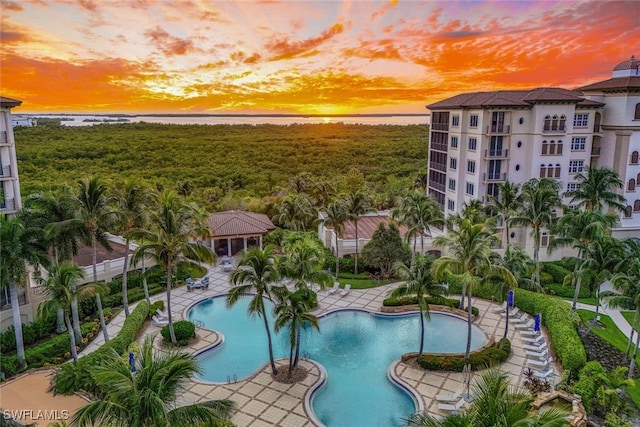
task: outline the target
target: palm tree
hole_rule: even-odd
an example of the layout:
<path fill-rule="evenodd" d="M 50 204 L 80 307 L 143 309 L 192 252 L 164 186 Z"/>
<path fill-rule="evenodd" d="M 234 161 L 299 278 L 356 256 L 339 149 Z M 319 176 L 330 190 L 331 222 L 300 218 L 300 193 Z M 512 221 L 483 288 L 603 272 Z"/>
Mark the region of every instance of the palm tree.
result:
<path fill-rule="evenodd" d="M 354 274 L 358 274 L 358 260 L 359 248 L 358 225 L 359 216 L 365 214 L 370 210 L 371 200 L 369 196 L 363 190 L 358 190 L 347 195 L 347 208 L 350 219 L 354 222 L 355 230 L 356 249 L 355 256 L 355 261 Z"/>
<path fill-rule="evenodd" d="M 324 248 L 315 236 L 306 235 L 300 240 L 296 240 L 291 242 L 285 241 L 284 248 L 285 257 L 284 261 L 281 265 L 281 275 L 293 279 L 297 289 L 309 289 L 312 284 L 318 284 L 323 288 L 331 279 L 327 272 L 323 269 L 324 261 Z"/>
<path fill-rule="evenodd" d="M 528 391 L 515 388 L 510 384 L 507 373 L 493 369 L 483 373 L 475 381 L 472 394 L 474 399 L 463 415 L 451 414 L 440 420 L 426 413 L 418 413 L 411 415 L 407 421 L 407 425 L 411 427 L 496 427 L 529 426 L 562 427 L 569 425 L 568 421 L 570 414 L 555 408 L 540 412 L 533 410 L 532 405 L 534 398 Z"/>
<path fill-rule="evenodd" d="M 301 330 L 309 325 L 319 331 L 318 320 L 316 316 L 309 313 L 310 306 L 308 301 L 305 297 L 306 293 L 300 291 L 294 292 L 285 291 L 281 296 L 280 302 L 275 308 L 276 318 L 274 328 L 276 333 L 288 325 L 289 334 L 290 354 L 288 371 L 289 377 L 294 369 L 298 367 L 301 339 L 300 341 Z"/>
<path fill-rule="evenodd" d="M 209 230 L 205 218 L 205 214 L 196 205 L 186 202 L 173 191 L 167 190 L 161 194 L 157 210 L 149 211 L 149 229 L 136 229 L 131 232 L 131 237 L 142 242 L 131 258 L 131 262 L 136 264 L 145 258 L 150 258 L 163 268 L 166 274 L 166 290 L 168 321 L 171 342 L 175 344 L 176 340 L 173 324 L 171 305 L 171 293 L 173 277 L 180 265 L 195 262 L 213 262 L 213 255 L 211 249 L 204 245 L 192 242 L 191 240 L 208 234 Z"/>
<path fill-rule="evenodd" d="M 561 207 L 561 201 L 558 193 L 559 185 L 556 181 L 547 178 L 543 178 L 539 180 L 534 178 L 528 181 L 522 188 L 522 203 L 520 211 L 511 220 L 511 225 L 530 227 L 534 246 L 533 257 L 536 264 L 536 268 L 532 280 L 536 287 L 540 287 L 540 270 L 539 253 L 541 242 L 541 230 L 544 228 L 551 228 L 555 222 L 554 209 Z"/>
<path fill-rule="evenodd" d="M 134 181 L 126 181 L 122 189 L 117 189 L 115 194 L 117 223 L 118 232 L 122 234 L 125 238 L 125 250 L 122 280 L 122 288 L 123 304 L 126 318 L 130 315 L 127 294 L 128 289 L 127 281 L 129 266 L 129 250 L 131 242 L 131 231 L 144 227 L 148 218 L 149 208 L 152 204 L 153 197 L 150 189 Z M 148 289 L 145 295 L 148 300 Z"/>
<path fill-rule="evenodd" d="M 70 427 L 92 427 L 97 425 L 129 427 L 199 425 L 209 422 L 218 422 L 228 417 L 234 404 L 228 400 L 217 400 L 201 402 L 185 406 L 178 406 L 177 401 L 185 390 L 192 376 L 202 372 L 194 356 L 184 353 L 172 351 L 154 352 L 153 337 L 147 337 L 135 361 L 135 373 L 127 361 L 114 351 L 98 366 L 94 367 L 91 373 L 96 383 L 104 392 L 104 398 L 92 402 L 78 410 L 71 419 Z"/>
<path fill-rule="evenodd" d="M 231 274 L 231 282 L 233 286 L 230 290 L 227 296 L 227 306 L 233 306 L 241 297 L 255 294 L 250 302 L 248 310 L 250 315 L 261 317 L 264 322 L 264 326 L 267 334 L 270 362 L 274 376 L 277 372 L 273 351 L 272 338 L 265 307 L 265 298 L 272 301 L 272 285 L 278 282 L 280 278 L 279 269 L 275 262 L 275 250 L 270 244 L 262 250 L 254 248 L 249 250 L 239 263 L 237 269 Z"/>
<path fill-rule="evenodd" d="M 438 225 L 443 223 L 443 216 L 438 204 L 434 199 L 419 192 L 413 192 L 400 201 L 399 206 L 392 211 L 392 217 L 408 227 L 407 240 L 414 237 L 414 254 L 416 251 L 416 244 L 415 237 L 420 236 L 421 242 L 421 253 L 424 253 L 424 235 L 431 236 L 431 225 Z"/>
<path fill-rule="evenodd" d="M 505 267 L 494 263 L 491 248 L 499 240 L 498 236 L 492 233 L 487 222 L 475 224 L 469 219 L 461 218 L 456 227 L 449 229 L 448 236 L 441 236 L 435 239 L 434 243 L 438 246 L 446 247 L 450 256 L 444 256 L 436 260 L 433 266 L 435 280 L 444 280 L 448 272 L 453 275 L 463 284 L 463 297 L 466 289 L 468 322 L 467 341 L 465 359 L 469 358 L 471 342 L 472 308 L 471 299 L 473 290 L 487 279 L 496 278 L 505 282 L 515 288 L 516 282 L 512 273 Z"/>
<path fill-rule="evenodd" d="M 625 378 L 628 370 L 626 367 L 618 366 L 613 371 L 604 373 L 599 373 L 598 377 L 600 385 L 596 391 L 596 396 L 599 404 L 608 411 L 615 413 L 621 408 L 621 401 L 619 391 L 627 388 L 636 386 L 634 380 L 630 377 Z"/>
<path fill-rule="evenodd" d="M 565 193 L 565 196 L 571 197 L 570 203 L 587 210 L 601 212 L 605 205 L 616 211 L 624 212 L 626 199 L 615 191 L 623 188 L 624 184 L 615 171 L 604 167 L 600 168 L 594 166 L 588 168 L 585 173 L 579 172 L 574 179 L 581 185 L 575 190 Z"/>
<path fill-rule="evenodd" d="M 311 225 L 316 218 L 316 212 L 309 198 L 306 194 L 294 194 L 284 198 L 277 209 L 277 214 L 273 217 L 273 221 L 292 231 L 304 231 Z"/>
<path fill-rule="evenodd" d="M 428 297 L 439 297 L 447 293 L 446 286 L 438 282 L 434 281 L 431 270 L 433 262 L 432 257 L 419 256 L 410 268 L 403 263 L 396 263 L 395 268 L 396 274 L 406 282 L 401 285 L 392 291 L 391 296 L 396 298 L 411 295 L 415 295 L 418 301 L 420 324 L 420 343 L 418 356 L 418 360 L 421 358 L 424 350 L 424 319 L 430 319 L 429 305 L 426 299 Z"/>
<path fill-rule="evenodd" d="M 325 209 L 325 218 L 322 220 L 325 226 L 333 227 L 335 236 L 336 258 L 336 265 L 335 276 L 337 281 L 339 271 L 340 260 L 339 251 L 339 239 L 342 238 L 345 230 L 344 224 L 349 218 L 347 207 L 344 201 L 340 199 L 337 199 L 327 205 Z"/>
<path fill-rule="evenodd" d="M 489 195 L 487 207 L 496 214 L 503 221 L 506 234 L 506 246 L 508 247 L 510 243 L 510 229 L 509 229 L 511 217 L 515 215 L 521 203 L 520 192 L 520 185 L 509 181 L 506 181 L 499 186 L 499 191 L 497 196 Z"/>
<path fill-rule="evenodd" d="M 54 263 L 49 266 L 48 271 L 48 277 L 40 283 L 47 299 L 41 302 L 38 308 L 38 316 L 41 317 L 45 316 L 52 312 L 62 310 L 65 323 L 69 333 L 71 354 L 75 363 L 77 361 L 76 342 L 78 341 L 71 323 L 70 316 L 72 303 L 75 301 L 81 301 L 87 298 L 93 297 L 98 291 L 103 291 L 103 287 L 96 283 L 88 284 L 78 287 L 77 285 L 78 281 L 85 277 L 83 269 L 73 263 L 67 262 L 60 264 Z"/>
<path fill-rule="evenodd" d="M 7 219 L 4 215 L 0 213 L 0 288 L 9 287 L 12 317 L 16 342 L 18 364 L 20 369 L 26 368 L 26 360 L 24 350 L 24 342 L 22 332 L 22 324 L 20 310 L 20 303 L 18 295 L 18 288 L 25 286 L 29 273 L 27 263 L 37 268 L 41 265 L 46 265 L 47 260 L 44 248 L 40 246 L 39 233 L 28 227 L 18 218 Z"/>

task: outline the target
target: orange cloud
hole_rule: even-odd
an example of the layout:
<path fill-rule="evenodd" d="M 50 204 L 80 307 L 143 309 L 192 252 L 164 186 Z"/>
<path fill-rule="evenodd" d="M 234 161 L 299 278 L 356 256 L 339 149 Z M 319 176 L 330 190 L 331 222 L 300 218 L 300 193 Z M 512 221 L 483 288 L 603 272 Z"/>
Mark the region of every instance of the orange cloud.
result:
<path fill-rule="evenodd" d="M 281 60 L 287 58 L 291 58 L 302 54 L 307 53 L 338 34 L 342 33 L 344 29 L 342 23 L 336 23 L 326 30 L 322 32 L 320 36 L 294 42 L 289 41 L 289 39 L 280 37 L 266 44 L 266 49 L 276 55 L 276 59 Z"/>
<path fill-rule="evenodd" d="M 24 8 L 18 3 L 14 1 L 6 0 L 2 0 L 1 2 L 0 0 L 0 5 L 3 10 L 8 11 L 20 12 L 24 10 Z"/>
<path fill-rule="evenodd" d="M 155 29 L 146 31 L 145 36 L 153 42 L 158 50 L 169 56 L 172 55 L 184 55 L 193 50 L 193 41 L 172 36 L 159 26 L 158 25 Z"/>

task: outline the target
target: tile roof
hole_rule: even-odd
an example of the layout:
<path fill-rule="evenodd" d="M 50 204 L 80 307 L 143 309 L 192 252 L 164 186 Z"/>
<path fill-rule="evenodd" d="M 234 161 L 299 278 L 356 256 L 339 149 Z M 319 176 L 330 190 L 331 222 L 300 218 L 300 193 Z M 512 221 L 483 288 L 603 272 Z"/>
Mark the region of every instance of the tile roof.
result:
<path fill-rule="evenodd" d="M 0 107 L 7 108 L 11 108 L 19 106 L 22 104 L 22 101 L 0 96 Z"/>
<path fill-rule="evenodd" d="M 612 78 L 608 80 L 597 82 L 577 89 L 583 92 L 590 91 L 598 91 L 600 90 L 605 91 L 609 90 L 630 89 L 640 89 L 640 76 L 629 76 L 623 77 Z"/>
<path fill-rule="evenodd" d="M 382 215 L 368 215 L 359 217 L 358 224 L 358 239 L 371 239 L 371 238 L 381 222 L 387 225 L 393 220 L 390 217 Z M 355 223 L 350 220 L 344 223 L 344 231 L 342 239 L 345 240 L 351 240 L 355 239 Z M 400 236 L 404 237 L 407 231 L 407 227 L 403 225 L 399 225 Z M 334 227 L 326 227 L 330 229 Z"/>
<path fill-rule="evenodd" d="M 264 235 L 269 231 L 275 229 L 275 225 L 270 220 L 267 215 L 251 212 L 250 211 L 228 211 L 212 213 L 209 217 L 208 221 L 213 237 L 221 238 L 248 235 Z"/>
<path fill-rule="evenodd" d="M 446 109 L 468 109 L 496 107 L 529 107 L 536 103 L 561 101 L 578 103 L 584 100 L 577 92 L 561 88 L 537 88 L 530 90 L 506 90 L 490 92 L 476 92 L 460 94 L 450 98 L 428 105 L 427 108 L 431 110 Z"/>
<path fill-rule="evenodd" d="M 97 263 L 99 264 L 107 260 L 112 260 L 124 257 L 125 253 L 125 246 L 116 242 L 110 241 L 109 243 L 112 249 L 111 251 L 107 251 L 103 246 L 97 244 L 96 254 L 97 258 L 96 259 Z M 78 265 L 83 267 L 92 266 L 92 253 L 91 246 L 81 245 L 78 250 L 78 254 L 73 257 L 73 261 L 77 263 Z M 128 252 L 133 254 L 133 249 Z"/>

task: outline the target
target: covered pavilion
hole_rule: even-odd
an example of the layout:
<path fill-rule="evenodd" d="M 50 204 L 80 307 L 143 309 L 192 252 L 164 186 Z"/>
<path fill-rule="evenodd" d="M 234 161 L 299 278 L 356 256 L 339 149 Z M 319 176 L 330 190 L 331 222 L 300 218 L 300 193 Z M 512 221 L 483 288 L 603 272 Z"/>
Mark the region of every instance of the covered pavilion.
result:
<path fill-rule="evenodd" d="M 210 247 L 216 254 L 231 256 L 236 253 L 241 249 L 246 252 L 249 245 L 258 246 L 261 250 L 263 246 L 263 236 L 270 231 L 276 228 L 267 215 L 263 214 L 245 211 L 234 210 L 212 213 L 209 217 L 208 222 L 211 233 L 211 237 L 209 243 Z"/>

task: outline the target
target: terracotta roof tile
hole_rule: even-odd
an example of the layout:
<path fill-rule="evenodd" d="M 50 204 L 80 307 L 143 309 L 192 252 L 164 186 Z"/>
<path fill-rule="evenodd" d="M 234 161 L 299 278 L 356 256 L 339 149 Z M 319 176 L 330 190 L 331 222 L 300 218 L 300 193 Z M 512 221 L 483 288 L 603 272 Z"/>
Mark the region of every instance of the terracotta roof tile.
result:
<path fill-rule="evenodd" d="M 226 211 L 222 212 L 213 213 L 209 216 L 208 223 L 214 237 L 240 236 L 243 235 L 262 235 L 275 228 L 275 226 L 268 217 L 267 215 L 252 212 L 242 211 Z"/>
<path fill-rule="evenodd" d="M 568 102 L 580 102 L 584 100 L 579 94 L 574 91 L 561 88 L 538 88 L 530 90 L 506 90 L 491 92 L 476 92 L 460 94 L 427 106 L 429 110 L 448 109 L 477 109 L 489 107 L 529 107 L 533 104 L 543 102 L 563 101 Z"/>
<path fill-rule="evenodd" d="M 0 107 L 7 108 L 11 108 L 19 106 L 22 104 L 22 101 L 17 100 L 1 96 L 0 97 Z"/>
<path fill-rule="evenodd" d="M 389 216 L 376 215 L 359 216 L 358 225 L 358 239 L 371 239 L 379 224 L 383 223 L 387 225 L 393 221 Z M 345 240 L 351 240 L 355 239 L 355 223 L 350 220 L 344 223 L 344 231 L 342 239 Z M 407 232 L 407 227 L 403 225 L 398 226 L 400 234 L 403 238 Z M 326 227 L 331 229 L 334 227 Z"/>
<path fill-rule="evenodd" d="M 629 76 L 625 77 L 621 77 L 613 78 L 604 81 L 598 82 L 577 89 L 583 92 L 592 91 L 598 91 L 600 90 L 605 91 L 609 90 L 630 89 L 640 89 L 640 76 Z"/>

